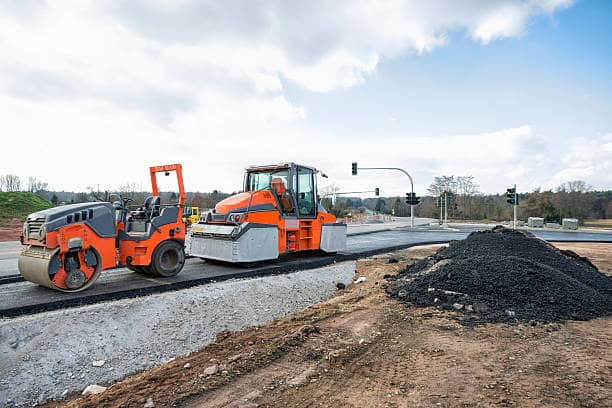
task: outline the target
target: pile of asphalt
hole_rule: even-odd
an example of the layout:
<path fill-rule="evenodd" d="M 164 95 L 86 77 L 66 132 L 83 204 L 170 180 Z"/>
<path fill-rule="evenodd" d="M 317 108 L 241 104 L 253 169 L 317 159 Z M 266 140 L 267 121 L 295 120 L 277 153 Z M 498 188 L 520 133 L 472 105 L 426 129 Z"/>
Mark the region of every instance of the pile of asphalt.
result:
<path fill-rule="evenodd" d="M 589 260 L 570 251 L 562 251 L 526 232 L 497 227 L 492 230 L 472 233 L 465 240 L 452 242 L 449 246 L 409 267 L 396 276 L 389 277 L 388 293 L 401 301 L 421 307 L 436 306 L 443 309 L 459 311 L 462 323 L 477 324 L 491 322 L 550 322 L 566 320 L 586 320 L 597 317 L 612 315 L 612 278 L 601 273 Z"/>

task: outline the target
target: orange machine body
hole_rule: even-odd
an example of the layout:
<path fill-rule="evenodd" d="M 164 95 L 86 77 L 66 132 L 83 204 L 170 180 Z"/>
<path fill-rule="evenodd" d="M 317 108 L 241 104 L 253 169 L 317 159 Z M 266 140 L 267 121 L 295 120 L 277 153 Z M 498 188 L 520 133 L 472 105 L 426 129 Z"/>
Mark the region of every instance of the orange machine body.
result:
<path fill-rule="evenodd" d="M 323 209 L 318 202 L 316 186 L 316 176 L 318 171 L 314 168 L 293 163 L 282 163 L 277 165 L 248 167 L 246 171 L 244 186 L 244 192 L 228 197 L 217 204 L 213 211 L 202 216 L 200 222 L 192 227 L 191 242 L 188 251 L 192 256 L 236 262 L 245 262 L 272 259 L 276 256 L 293 252 L 320 250 L 331 252 L 344 249 L 346 238 L 346 224 L 336 223 L 336 217 Z M 270 241 L 267 246 L 262 240 Z M 277 245 L 272 251 L 270 245 Z M 271 229 L 277 231 L 272 235 Z"/>
<path fill-rule="evenodd" d="M 126 198 L 113 204 L 100 202 L 67 205 L 31 214 L 24 225 L 22 244 L 27 246 L 20 256 L 19 269 L 25 279 L 62 291 L 78 291 L 89 287 L 99 276 L 100 271 L 123 265 L 135 270 L 156 274 L 153 256 L 162 243 L 174 241 L 171 245 L 165 244 L 163 248 L 170 248 L 181 263 L 177 268 L 180 272 L 184 258 L 185 226 L 182 219 L 186 196 L 183 184 L 182 167 L 179 163 L 168 165 L 149 167 L 153 195 L 145 200 L 145 206 L 135 211 L 129 211 L 127 205 L 130 200 Z M 156 178 L 158 172 L 170 175 L 170 171 L 176 174 L 179 193 L 179 203 L 162 208 Z"/>
<path fill-rule="evenodd" d="M 332 214 L 319 210 L 315 216 L 301 217 L 284 214 L 279 198 L 271 191 L 266 191 L 245 192 L 229 197 L 216 205 L 215 209 L 216 213 L 227 214 L 235 209 L 248 208 L 261 208 L 267 204 L 273 209 L 249 211 L 241 216 L 240 222 L 248 222 L 260 224 L 272 224 L 277 226 L 279 230 L 278 250 L 280 254 L 291 252 L 320 249 L 322 226 L 326 224 L 332 224 L 336 222 L 336 217 Z M 224 224 L 210 220 L 210 224 Z"/>

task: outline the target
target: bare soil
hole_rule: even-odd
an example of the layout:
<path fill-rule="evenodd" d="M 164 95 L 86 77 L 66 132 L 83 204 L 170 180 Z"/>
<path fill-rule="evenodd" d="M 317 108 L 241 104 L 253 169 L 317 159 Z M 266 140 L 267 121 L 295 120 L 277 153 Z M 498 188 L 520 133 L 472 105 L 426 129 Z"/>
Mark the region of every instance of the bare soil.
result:
<path fill-rule="evenodd" d="M 604 229 L 612 229 L 612 219 L 594 219 L 592 220 L 585 220 L 584 223 L 583 228 Z"/>
<path fill-rule="evenodd" d="M 19 240 L 22 230 L 23 224 L 23 220 L 15 218 L 13 219 L 5 220 L 0 226 L 0 242 L 14 241 Z"/>
<path fill-rule="evenodd" d="M 358 277 L 365 277 L 366 281 L 343 290 L 327 301 L 266 325 L 220 335 L 216 342 L 193 354 L 118 382 L 101 394 L 47 404 L 51 406 L 87 407 L 107 406 L 141 407 L 148 402 L 156 407 L 176 406 L 197 407 L 297 407 L 323 406 L 352 407 L 468 407 L 513 406 L 540 407 L 593 407 L 612 406 L 612 318 L 601 318 L 589 321 L 530 325 L 499 323 L 467 328 L 451 318 L 453 312 L 404 305 L 388 297 L 382 287 L 385 283 L 383 275 L 396 273 L 408 264 L 433 253 L 438 245 L 411 249 L 358 262 Z M 569 249 L 589 258 L 601 271 L 612 272 L 612 244 L 559 244 L 564 249 Z M 399 259 L 398 263 L 388 263 L 389 258 Z"/>

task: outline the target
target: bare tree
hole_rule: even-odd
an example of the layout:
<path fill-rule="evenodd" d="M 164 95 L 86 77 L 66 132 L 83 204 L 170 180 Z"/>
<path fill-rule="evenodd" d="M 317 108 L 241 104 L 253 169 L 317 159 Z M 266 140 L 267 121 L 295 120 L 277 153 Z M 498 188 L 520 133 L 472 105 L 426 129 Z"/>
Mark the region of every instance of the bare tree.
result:
<path fill-rule="evenodd" d="M 319 191 L 322 207 L 332 210 L 336 203 L 334 202 L 333 197 L 336 193 L 340 192 L 341 188 L 337 183 L 333 182 L 319 188 Z"/>
<path fill-rule="evenodd" d="M 563 183 L 557 188 L 557 192 L 578 193 L 586 193 L 592 190 L 592 186 L 589 185 L 585 182 L 581 180 L 568 181 L 570 182 Z"/>
<path fill-rule="evenodd" d="M 12 174 L 8 174 L 6 175 L 0 176 L 0 191 L 12 192 L 21 191 L 21 180 L 19 176 Z"/>
<path fill-rule="evenodd" d="M 446 193 L 449 202 L 450 217 L 459 216 L 466 218 L 472 218 L 473 197 L 478 194 L 478 186 L 474 181 L 474 176 L 440 176 L 434 178 L 434 181 L 427 190 L 435 197 L 439 197 Z"/>
<path fill-rule="evenodd" d="M 29 177 L 28 180 L 28 184 L 27 191 L 37 193 L 35 192 L 47 190 L 48 186 L 48 183 L 42 181 L 34 177 Z"/>
<path fill-rule="evenodd" d="M 141 184 L 134 182 L 128 182 L 118 188 L 118 192 L 123 196 L 132 199 L 133 201 L 132 205 L 137 206 L 142 204 L 147 195 L 145 192 L 141 191 Z"/>
<path fill-rule="evenodd" d="M 593 200 L 593 196 L 588 192 L 592 189 L 588 184 L 580 180 L 575 180 L 560 185 L 553 197 L 553 204 L 558 210 L 559 218 L 576 218 L 583 220 L 590 217 L 592 212 Z"/>
<path fill-rule="evenodd" d="M 440 176 L 434 178 L 434 181 L 427 190 L 434 196 L 439 196 L 444 193 L 456 193 L 457 183 L 454 176 Z"/>
<path fill-rule="evenodd" d="M 337 183 L 333 182 L 324 186 L 319 189 L 323 196 L 330 196 L 336 193 L 340 192 L 341 188 Z"/>

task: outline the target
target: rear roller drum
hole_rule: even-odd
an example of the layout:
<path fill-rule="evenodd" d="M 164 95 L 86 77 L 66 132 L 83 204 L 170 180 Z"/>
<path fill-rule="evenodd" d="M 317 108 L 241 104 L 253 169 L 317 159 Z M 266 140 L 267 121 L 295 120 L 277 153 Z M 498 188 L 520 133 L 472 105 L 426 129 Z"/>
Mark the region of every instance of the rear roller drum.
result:
<path fill-rule="evenodd" d="M 154 251 L 151 259 L 151 263 L 149 267 L 145 267 L 145 269 L 150 271 L 153 275 L 164 277 L 171 277 L 177 275 L 183 268 L 185 261 L 185 254 L 183 245 L 177 241 L 169 240 L 161 243 Z"/>

